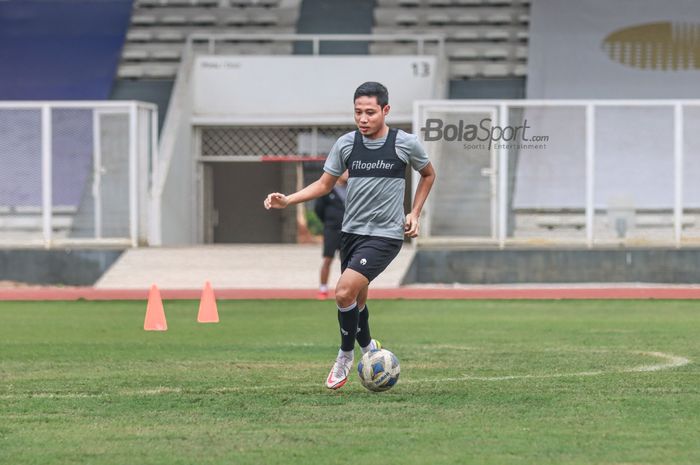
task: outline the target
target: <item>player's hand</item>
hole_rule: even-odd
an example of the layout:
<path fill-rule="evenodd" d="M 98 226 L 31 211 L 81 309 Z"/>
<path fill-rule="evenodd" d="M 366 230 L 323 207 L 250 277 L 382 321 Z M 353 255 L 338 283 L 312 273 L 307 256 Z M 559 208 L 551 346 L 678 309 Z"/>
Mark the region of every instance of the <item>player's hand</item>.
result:
<path fill-rule="evenodd" d="M 286 195 L 279 193 L 270 193 L 264 201 L 265 208 L 269 210 L 270 208 L 283 209 L 288 205 L 289 201 Z"/>
<path fill-rule="evenodd" d="M 412 213 L 406 214 L 405 229 L 405 235 L 410 238 L 414 238 L 418 236 L 419 226 L 419 221 L 417 216 Z"/>

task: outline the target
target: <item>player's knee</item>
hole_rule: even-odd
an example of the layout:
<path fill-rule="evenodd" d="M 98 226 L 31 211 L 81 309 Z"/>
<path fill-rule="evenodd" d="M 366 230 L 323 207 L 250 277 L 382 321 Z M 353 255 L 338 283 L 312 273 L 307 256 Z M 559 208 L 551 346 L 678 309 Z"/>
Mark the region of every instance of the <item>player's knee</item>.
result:
<path fill-rule="evenodd" d="M 347 307 L 357 300 L 357 293 L 351 287 L 343 285 L 338 285 L 335 292 L 336 302 L 339 307 Z"/>

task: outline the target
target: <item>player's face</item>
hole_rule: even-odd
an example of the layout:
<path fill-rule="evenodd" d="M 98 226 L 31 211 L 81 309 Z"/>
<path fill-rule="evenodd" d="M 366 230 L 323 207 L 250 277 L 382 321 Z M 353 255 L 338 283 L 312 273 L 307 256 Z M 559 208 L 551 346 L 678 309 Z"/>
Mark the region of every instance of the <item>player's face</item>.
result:
<path fill-rule="evenodd" d="M 385 105 L 382 109 L 377 102 L 377 98 L 373 96 L 372 97 L 362 96 L 356 99 L 354 103 L 354 113 L 356 125 L 361 133 L 366 137 L 370 138 L 377 137 L 379 132 L 385 127 L 385 118 L 389 111 L 389 105 Z"/>

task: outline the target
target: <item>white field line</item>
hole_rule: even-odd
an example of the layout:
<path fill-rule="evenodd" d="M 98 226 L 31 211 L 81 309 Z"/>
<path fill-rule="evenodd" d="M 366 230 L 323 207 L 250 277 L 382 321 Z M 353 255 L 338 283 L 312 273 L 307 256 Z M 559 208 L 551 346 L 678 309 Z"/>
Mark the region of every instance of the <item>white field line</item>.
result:
<path fill-rule="evenodd" d="M 433 382 L 442 382 L 477 381 L 504 381 L 518 379 L 540 379 L 570 377 L 580 377 L 597 376 L 606 374 L 648 372 L 653 372 L 680 367 L 689 364 L 690 360 L 684 357 L 677 356 L 660 352 L 634 351 L 630 351 L 629 353 L 637 354 L 662 359 L 662 363 L 610 370 L 587 371 L 568 373 L 564 373 L 533 375 L 514 375 L 490 377 L 483 377 L 466 375 L 459 377 L 436 379 Z M 431 381 L 426 379 L 420 379 L 416 380 L 404 380 L 405 384 L 423 383 Z"/>
<path fill-rule="evenodd" d="M 265 385 L 217 388 L 200 391 L 164 386 L 154 388 L 137 390 L 121 390 L 109 393 L 73 393 L 51 392 L 35 392 L 0 395 L 0 399 L 7 400 L 25 398 L 52 399 L 107 398 L 113 396 L 152 396 L 166 394 L 190 394 L 194 395 L 215 394 L 223 394 L 283 389 L 296 389 L 303 388 L 307 389 L 322 388 L 322 383 L 284 383 Z M 589 371 L 533 375 L 533 374 L 486 377 L 464 375 L 459 377 L 414 379 L 402 379 L 401 384 L 430 384 L 449 382 L 482 381 L 505 381 L 519 379 L 541 379 L 571 377 L 588 377 L 608 374 L 653 372 L 676 368 L 687 365 L 692 362 L 688 358 L 660 352 L 648 351 L 626 351 L 630 353 L 661 359 L 661 363 L 609 370 Z M 594 352 L 608 352 L 604 350 L 598 350 Z"/>

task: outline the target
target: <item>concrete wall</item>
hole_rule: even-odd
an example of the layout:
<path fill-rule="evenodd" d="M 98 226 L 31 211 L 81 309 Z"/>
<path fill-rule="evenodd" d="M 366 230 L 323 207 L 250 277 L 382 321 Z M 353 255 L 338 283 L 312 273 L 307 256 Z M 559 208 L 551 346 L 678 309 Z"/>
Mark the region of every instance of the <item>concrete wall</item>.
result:
<path fill-rule="evenodd" d="M 52 250 L 30 249 L 7 249 L 0 251 L 0 280 L 14 281 L 33 284 L 70 285 L 78 285 L 85 286 L 94 284 L 99 278 L 119 257 L 124 251 L 120 249 L 70 249 Z"/>
<path fill-rule="evenodd" d="M 130 80 L 122 79 L 120 80 L 115 80 L 110 97 L 113 100 L 138 100 L 153 103 L 158 106 L 158 129 L 160 134 L 167 111 L 174 84 L 174 80 Z"/>
<path fill-rule="evenodd" d="M 402 284 L 429 283 L 495 284 L 502 283 L 576 283 L 585 282 L 608 283 L 635 282 L 688 284 L 700 283 L 700 249 L 625 249 L 568 249 L 548 250 L 530 249 L 488 250 L 463 250 L 429 249 L 418 250 Z"/>
<path fill-rule="evenodd" d="M 477 78 L 465 80 L 453 80 L 449 82 L 449 99 L 520 99 L 525 98 L 525 78 Z"/>

